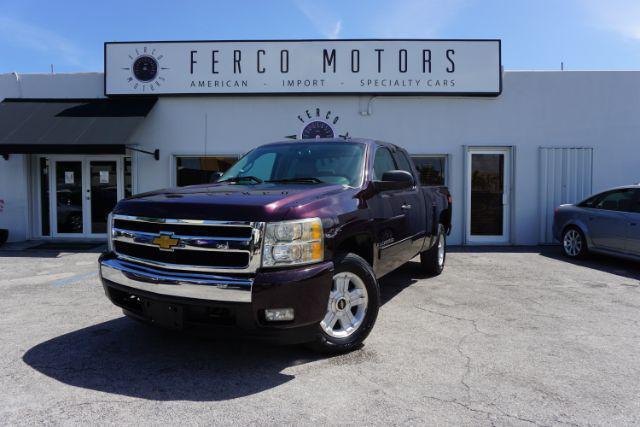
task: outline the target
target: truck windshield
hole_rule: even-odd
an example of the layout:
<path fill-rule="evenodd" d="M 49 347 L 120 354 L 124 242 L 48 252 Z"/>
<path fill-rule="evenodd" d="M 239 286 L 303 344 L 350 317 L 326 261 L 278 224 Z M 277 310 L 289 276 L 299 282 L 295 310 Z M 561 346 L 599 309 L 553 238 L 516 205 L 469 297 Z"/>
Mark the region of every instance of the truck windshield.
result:
<path fill-rule="evenodd" d="M 295 182 L 306 184 L 328 183 L 345 185 L 355 187 L 361 185 L 363 173 L 364 153 L 365 148 L 364 144 L 352 142 L 293 142 L 291 143 L 274 144 L 256 148 L 244 156 L 221 177 L 218 182 L 229 181 L 256 183 L 261 181 L 270 182 Z"/>

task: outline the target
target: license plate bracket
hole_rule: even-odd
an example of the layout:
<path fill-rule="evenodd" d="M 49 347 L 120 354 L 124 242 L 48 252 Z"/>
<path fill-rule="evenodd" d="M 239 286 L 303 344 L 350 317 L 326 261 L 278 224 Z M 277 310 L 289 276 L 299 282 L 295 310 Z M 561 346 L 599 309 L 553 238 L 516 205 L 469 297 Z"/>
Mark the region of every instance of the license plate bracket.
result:
<path fill-rule="evenodd" d="M 151 322 L 165 328 L 176 330 L 180 330 L 183 329 L 183 324 L 184 312 L 183 307 L 179 305 L 155 302 L 146 302 L 145 307 L 147 316 L 150 318 Z"/>

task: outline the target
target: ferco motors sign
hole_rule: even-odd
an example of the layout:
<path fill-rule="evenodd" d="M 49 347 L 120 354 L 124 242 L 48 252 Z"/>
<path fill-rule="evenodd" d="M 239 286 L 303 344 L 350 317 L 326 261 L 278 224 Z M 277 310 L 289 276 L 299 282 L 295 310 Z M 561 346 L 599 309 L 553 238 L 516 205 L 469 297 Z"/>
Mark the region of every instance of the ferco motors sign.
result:
<path fill-rule="evenodd" d="M 497 96 L 501 91 L 501 40 L 294 40 L 290 41 L 192 41 L 170 42 L 105 42 L 105 95 L 202 94 L 360 94 Z"/>

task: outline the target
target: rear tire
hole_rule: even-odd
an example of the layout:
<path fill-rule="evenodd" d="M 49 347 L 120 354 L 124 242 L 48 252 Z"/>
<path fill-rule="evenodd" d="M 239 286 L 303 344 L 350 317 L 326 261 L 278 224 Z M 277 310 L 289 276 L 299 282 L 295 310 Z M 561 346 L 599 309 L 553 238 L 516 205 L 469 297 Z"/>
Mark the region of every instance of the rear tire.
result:
<path fill-rule="evenodd" d="M 564 231 L 562 237 L 563 254 L 568 257 L 575 259 L 584 258 L 588 253 L 588 249 L 586 239 L 583 232 L 577 227 L 573 226 L 569 226 Z"/>
<path fill-rule="evenodd" d="M 441 274 L 444 269 L 446 258 L 446 234 L 443 226 L 441 224 L 438 229 L 438 235 L 435 244 L 429 249 L 421 253 L 420 256 L 421 265 L 423 270 L 428 273 L 435 276 Z"/>
<path fill-rule="evenodd" d="M 311 349 L 317 352 L 328 354 L 336 354 L 348 352 L 360 348 L 363 342 L 369 334 L 375 324 L 380 304 L 380 294 L 378 282 L 370 265 L 361 257 L 352 253 L 340 254 L 334 263 L 335 267 L 332 287 L 327 306 L 327 311 L 324 319 L 319 323 L 316 340 L 308 344 Z"/>

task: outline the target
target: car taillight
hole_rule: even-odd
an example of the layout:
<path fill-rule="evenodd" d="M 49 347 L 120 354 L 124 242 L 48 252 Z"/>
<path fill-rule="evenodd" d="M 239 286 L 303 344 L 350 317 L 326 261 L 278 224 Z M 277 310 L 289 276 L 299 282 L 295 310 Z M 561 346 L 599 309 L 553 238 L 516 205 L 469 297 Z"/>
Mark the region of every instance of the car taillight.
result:
<path fill-rule="evenodd" d="M 451 205 L 452 205 L 452 196 L 449 194 L 447 197 L 448 204 Z"/>
<path fill-rule="evenodd" d="M 558 208 L 554 208 L 553 217 L 554 221 L 556 220 L 558 211 Z"/>

